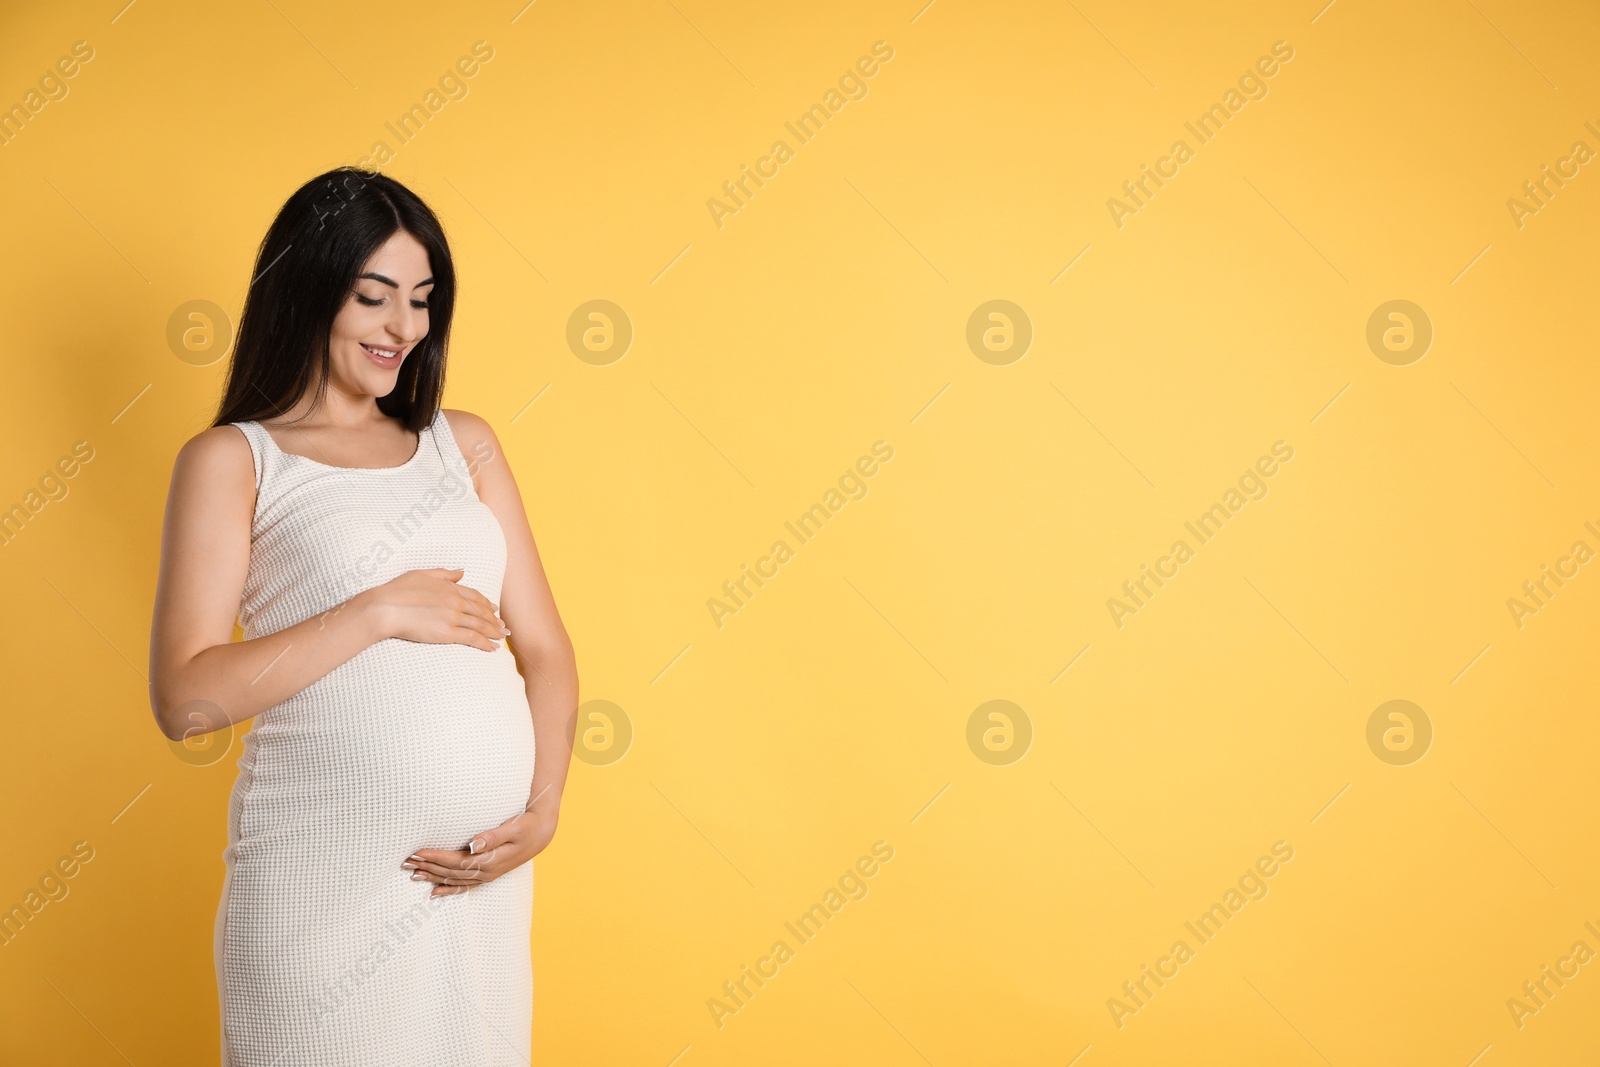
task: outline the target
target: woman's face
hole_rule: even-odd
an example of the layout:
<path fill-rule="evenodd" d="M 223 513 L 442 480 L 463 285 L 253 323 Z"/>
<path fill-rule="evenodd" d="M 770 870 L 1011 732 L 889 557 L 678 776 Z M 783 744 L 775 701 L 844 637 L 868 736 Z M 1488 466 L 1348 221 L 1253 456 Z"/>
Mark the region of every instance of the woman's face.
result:
<path fill-rule="evenodd" d="M 401 363 L 429 330 L 428 298 L 434 285 L 427 251 L 412 235 L 402 230 L 393 235 L 369 258 L 345 303 L 336 316 L 330 332 L 331 385 L 351 395 L 382 397 L 393 391 Z"/>

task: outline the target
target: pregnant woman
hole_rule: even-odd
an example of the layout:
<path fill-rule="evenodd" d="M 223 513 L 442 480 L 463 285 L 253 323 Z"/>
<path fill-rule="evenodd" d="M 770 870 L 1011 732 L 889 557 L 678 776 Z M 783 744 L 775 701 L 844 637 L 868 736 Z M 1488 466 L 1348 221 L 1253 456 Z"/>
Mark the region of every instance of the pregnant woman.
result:
<path fill-rule="evenodd" d="M 244 740 L 228 813 L 225 883 L 215 925 L 224 1067 L 424 1063 L 473 1066 L 530 1062 L 532 859 L 552 841 L 568 769 L 578 684 L 575 661 L 502 448 L 484 419 L 440 406 L 456 278 L 441 224 L 416 194 L 384 175 L 342 167 L 310 181 L 287 200 L 260 246 L 217 419 L 179 451 L 170 487 L 152 632 L 151 703 L 162 732 L 174 741 L 256 720 Z"/>

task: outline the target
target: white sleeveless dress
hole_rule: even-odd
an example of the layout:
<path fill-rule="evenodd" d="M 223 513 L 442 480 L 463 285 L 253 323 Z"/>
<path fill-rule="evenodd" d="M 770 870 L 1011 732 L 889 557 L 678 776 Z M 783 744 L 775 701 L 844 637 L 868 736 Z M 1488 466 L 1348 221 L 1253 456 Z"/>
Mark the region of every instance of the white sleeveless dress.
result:
<path fill-rule="evenodd" d="M 532 999 L 530 946 L 533 864 L 462 893 L 431 898 L 432 883 L 413 881 L 401 865 L 418 848 L 464 849 L 473 836 L 525 810 L 534 769 L 534 733 L 524 683 L 510 651 L 390 639 L 374 644 L 291 698 L 259 715 L 246 738 L 230 803 L 225 885 L 217 916 L 215 945 L 224 1067 L 335 1067 L 419 1063 L 468 1066 L 529 1064 Z M 507 552 L 499 521 L 475 493 L 466 461 L 441 411 L 421 433 L 413 459 L 389 469 L 338 468 L 282 451 L 256 422 L 235 423 L 250 440 L 258 489 L 240 620 L 247 640 L 272 633 L 317 615 L 410 569 L 463 568 L 462 580 L 498 604 Z"/>

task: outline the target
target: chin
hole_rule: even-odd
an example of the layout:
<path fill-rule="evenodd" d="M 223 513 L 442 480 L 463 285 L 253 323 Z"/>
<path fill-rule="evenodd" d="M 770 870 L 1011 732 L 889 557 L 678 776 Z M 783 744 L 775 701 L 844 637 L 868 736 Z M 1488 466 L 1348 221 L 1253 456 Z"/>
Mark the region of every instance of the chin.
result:
<path fill-rule="evenodd" d="M 398 370 L 391 372 L 368 376 L 363 382 L 363 391 L 377 398 L 385 397 L 394 391 L 398 383 Z"/>

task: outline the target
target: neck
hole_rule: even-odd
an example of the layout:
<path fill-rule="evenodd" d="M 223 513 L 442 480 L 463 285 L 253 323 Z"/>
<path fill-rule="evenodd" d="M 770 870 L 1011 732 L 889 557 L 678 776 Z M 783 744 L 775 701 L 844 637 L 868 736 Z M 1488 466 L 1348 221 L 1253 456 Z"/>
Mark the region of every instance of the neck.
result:
<path fill-rule="evenodd" d="M 314 381 L 301 397 L 283 413 L 282 418 L 290 422 L 313 421 L 317 425 L 339 428 L 359 429 L 390 419 L 377 407 L 377 397 L 368 394 L 356 393 L 340 387 L 336 381 L 330 383 L 319 404 L 313 407 L 318 384 Z"/>

